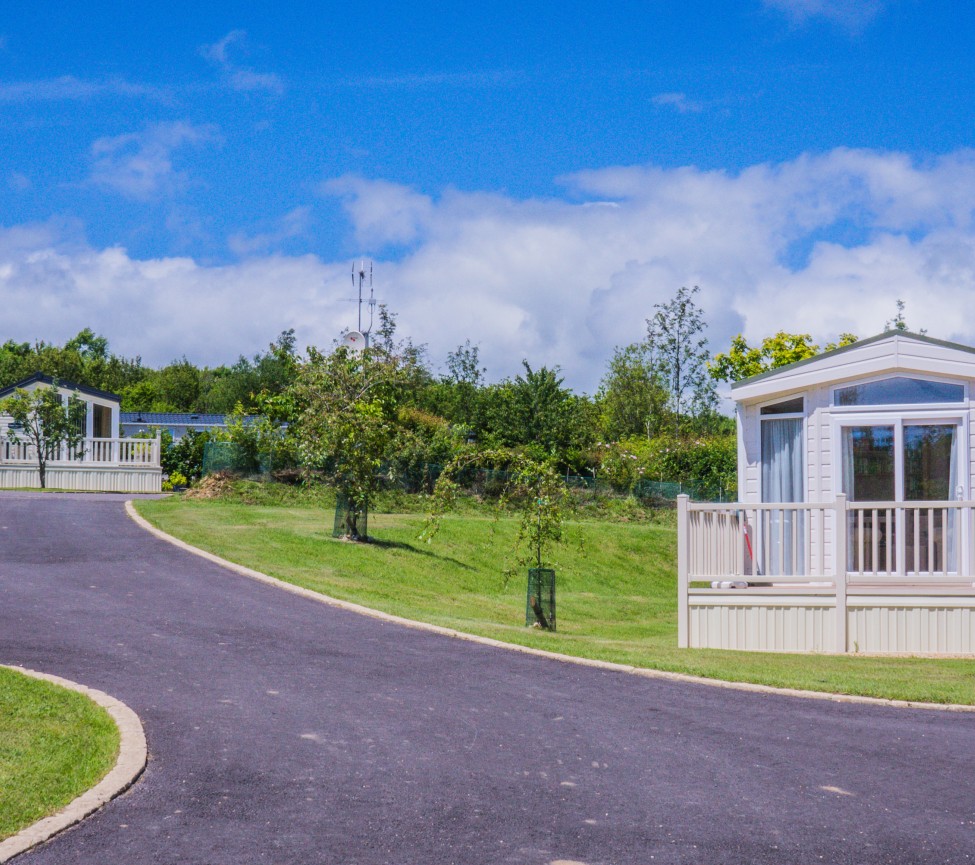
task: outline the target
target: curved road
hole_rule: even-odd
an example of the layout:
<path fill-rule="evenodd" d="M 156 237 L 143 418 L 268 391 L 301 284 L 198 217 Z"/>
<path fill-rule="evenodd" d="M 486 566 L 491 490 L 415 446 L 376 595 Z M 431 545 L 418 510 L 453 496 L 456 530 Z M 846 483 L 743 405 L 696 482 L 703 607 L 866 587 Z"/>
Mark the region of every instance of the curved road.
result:
<path fill-rule="evenodd" d="M 555 662 L 407 629 L 322 605 L 236 575 L 151 537 L 126 517 L 119 497 L 12 494 L 0 494 L 0 662 L 29 666 L 103 689 L 133 707 L 145 724 L 151 757 L 147 770 L 135 787 L 82 824 L 17 860 L 25 865 L 84 863 L 281 863 L 476 863 L 709 863 L 960 863 L 975 860 L 975 716 L 813 701 L 659 681 Z"/>

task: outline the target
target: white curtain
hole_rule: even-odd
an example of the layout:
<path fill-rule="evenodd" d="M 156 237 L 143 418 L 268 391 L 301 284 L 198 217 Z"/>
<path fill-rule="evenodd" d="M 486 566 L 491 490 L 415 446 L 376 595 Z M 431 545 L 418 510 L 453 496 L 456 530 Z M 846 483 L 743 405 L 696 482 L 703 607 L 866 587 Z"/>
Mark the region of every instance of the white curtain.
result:
<path fill-rule="evenodd" d="M 854 463 L 853 430 L 852 428 L 847 427 L 842 429 L 842 453 L 841 457 L 842 477 L 842 492 L 845 493 L 849 501 L 855 501 L 854 490 Z"/>
<path fill-rule="evenodd" d="M 841 446 L 842 450 L 841 459 L 842 483 L 842 491 L 849 501 L 856 501 L 855 488 L 853 428 L 846 427 L 842 429 Z M 855 522 L 853 511 L 847 514 L 847 529 L 849 541 L 846 557 L 847 561 L 846 566 L 848 570 L 853 570 L 855 566 L 854 561 L 854 545 L 853 533 Z"/>
<path fill-rule="evenodd" d="M 946 551 L 946 570 L 957 573 L 959 569 L 957 558 L 957 536 L 958 526 L 957 511 L 952 509 L 947 512 L 948 525 L 944 528 L 947 536 Z M 957 427 L 951 426 L 950 451 L 948 490 L 948 499 L 955 500 L 962 499 L 958 489 L 959 481 L 959 466 L 957 440 Z"/>
<path fill-rule="evenodd" d="M 802 418 L 778 418 L 762 420 L 762 502 L 803 502 Z M 764 528 L 762 564 L 766 575 L 802 575 L 805 561 L 804 516 L 802 511 L 773 510 L 768 516 Z"/>

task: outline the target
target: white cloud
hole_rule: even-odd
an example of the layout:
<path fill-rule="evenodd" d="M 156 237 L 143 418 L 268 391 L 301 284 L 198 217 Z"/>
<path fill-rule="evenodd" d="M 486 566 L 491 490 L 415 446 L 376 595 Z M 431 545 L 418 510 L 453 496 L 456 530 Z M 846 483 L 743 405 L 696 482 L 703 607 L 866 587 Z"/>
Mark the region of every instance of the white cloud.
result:
<path fill-rule="evenodd" d="M 822 18 L 855 32 L 867 25 L 881 12 L 885 4 L 883 0 L 762 0 L 767 7 L 785 13 L 795 24 L 803 24 L 811 19 Z"/>
<path fill-rule="evenodd" d="M 594 390 L 614 346 L 641 338 L 654 303 L 668 300 L 681 285 L 699 285 L 714 351 L 722 350 L 739 330 L 755 341 L 780 329 L 810 333 L 823 342 L 846 330 L 873 336 L 895 313 L 895 300 L 904 299 L 908 324 L 938 337 L 975 343 L 975 308 L 970 304 L 975 277 L 975 154 L 964 150 L 921 164 L 901 154 L 838 150 L 778 164 L 756 165 L 736 174 L 691 168 L 615 167 L 582 172 L 563 180 L 570 193 L 563 199 L 531 199 L 449 190 L 435 197 L 389 182 L 347 177 L 326 184 L 323 191 L 340 197 L 362 253 L 377 255 L 391 246 L 404 250 L 375 261 L 376 295 L 398 313 L 403 333 L 428 344 L 435 362 L 466 339 L 479 344 L 491 377 L 516 374 L 522 357 L 534 364 L 561 365 L 573 387 Z M 0 293 L 11 338 L 64 339 L 88 325 L 109 337 L 114 349 L 160 364 L 183 354 L 199 362 L 218 363 L 258 350 L 284 328 L 296 326 L 300 340 L 325 347 L 356 315 L 349 303 L 349 262 L 265 253 L 283 240 L 299 236 L 308 214 L 301 208 L 235 241 L 246 260 L 217 268 L 182 258 L 135 261 L 123 249 L 92 249 L 70 227 L 34 226 L 0 230 Z"/>
<path fill-rule="evenodd" d="M 228 240 L 228 245 L 232 251 L 241 256 L 248 256 L 258 253 L 265 253 L 269 250 L 275 249 L 284 242 L 307 235 L 310 223 L 311 207 L 303 206 L 294 209 L 282 217 L 268 230 L 251 234 L 239 233 L 232 235 Z"/>
<path fill-rule="evenodd" d="M 68 75 L 55 78 L 12 82 L 0 82 L 0 103 L 14 103 L 46 101 L 66 101 L 87 100 L 103 96 L 144 97 L 168 102 L 172 97 L 166 89 L 130 82 L 121 78 L 95 79 L 82 79 Z"/>
<path fill-rule="evenodd" d="M 376 249 L 391 245 L 408 244 L 418 237 L 433 213 L 433 204 L 431 199 L 404 186 L 380 180 L 371 181 L 350 175 L 324 182 L 318 189 L 323 195 L 340 197 L 354 225 L 356 241 L 361 245 Z"/>
<path fill-rule="evenodd" d="M 230 31 L 221 39 L 215 43 L 201 46 L 200 50 L 200 54 L 212 62 L 218 65 L 226 65 L 230 63 L 229 52 L 229 48 L 235 43 L 241 43 L 246 39 L 246 35 L 245 31 L 238 29 Z"/>
<path fill-rule="evenodd" d="M 529 77 L 524 72 L 509 70 L 487 70 L 481 71 L 418 73 L 398 75 L 364 75 L 347 78 L 340 83 L 346 86 L 356 88 L 413 90 L 450 88 L 473 89 L 513 86 L 526 83 Z"/>
<path fill-rule="evenodd" d="M 204 267 L 187 258 L 134 260 L 122 248 L 95 249 L 70 239 L 59 227 L 45 225 L 0 230 L 0 297 L 17 308 L 4 320 L 7 338 L 63 341 L 89 325 L 109 338 L 114 351 L 130 356 L 141 355 L 146 363 L 163 364 L 183 355 L 208 363 L 232 362 L 239 354 L 259 351 L 282 330 L 294 326 L 303 341 L 326 345 L 340 330 L 349 306 L 338 299 L 347 295 L 347 265 L 328 266 L 309 256 L 287 258 L 272 256 L 224 267 Z"/>
<path fill-rule="evenodd" d="M 189 183 L 188 174 L 176 170 L 172 161 L 174 151 L 186 145 L 200 145 L 218 140 L 217 132 L 213 126 L 197 126 L 184 121 L 154 124 L 141 132 L 97 139 L 92 145 L 91 152 L 93 162 L 89 182 L 136 200 L 148 200 L 177 193 Z"/>
<path fill-rule="evenodd" d="M 221 70 L 224 80 L 232 89 L 243 92 L 254 91 L 262 91 L 279 94 L 284 92 L 284 84 L 280 77 L 273 73 L 258 72 L 250 68 L 241 66 L 234 61 L 232 55 L 247 51 L 247 35 L 244 30 L 236 29 L 230 31 L 221 39 L 214 43 L 201 46 L 198 53 Z"/>
<path fill-rule="evenodd" d="M 659 106 L 672 108 L 680 113 L 700 113 L 704 108 L 703 103 L 689 99 L 685 93 L 681 92 L 667 92 L 656 95 L 652 100 L 653 104 Z"/>

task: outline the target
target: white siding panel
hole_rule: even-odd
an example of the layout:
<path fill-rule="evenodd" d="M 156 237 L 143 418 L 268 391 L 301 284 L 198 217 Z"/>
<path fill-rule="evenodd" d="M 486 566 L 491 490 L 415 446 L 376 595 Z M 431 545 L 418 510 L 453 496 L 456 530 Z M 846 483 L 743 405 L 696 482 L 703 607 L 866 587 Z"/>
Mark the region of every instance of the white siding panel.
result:
<path fill-rule="evenodd" d="M 717 595 L 692 597 L 689 608 L 691 647 L 773 652 L 832 652 L 834 648 L 835 609 L 831 598 L 731 597 Z M 860 598 L 848 608 L 848 652 L 929 655 L 942 654 L 975 656 L 975 597 L 937 598 L 919 596 L 915 598 Z"/>
<path fill-rule="evenodd" d="M 161 468 L 103 467 L 47 467 L 46 482 L 48 488 L 78 491 L 100 492 L 157 493 L 161 491 L 162 473 Z M 26 466 L 0 466 L 0 489 L 26 488 L 39 489 L 40 484 L 38 468 Z"/>
<path fill-rule="evenodd" d="M 975 655 L 975 598 L 961 600 L 950 603 L 918 598 L 914 606 L 906 606 L 901 598 L 897 603 L 874 603 L 849 607 L 848 651 L 871 653 L 949 654 Z"/>
<path fill-rule="evenodd" d="M 833 627 L 834 611 L 831 599 L 801 604 L 793 602 L 766 604 L 707 602 L 695 597 L 689 606 L 690 626 L 690 646 L 696 648 L 716 648 L 771 652 L 828 652 L 833 644 Z"/>

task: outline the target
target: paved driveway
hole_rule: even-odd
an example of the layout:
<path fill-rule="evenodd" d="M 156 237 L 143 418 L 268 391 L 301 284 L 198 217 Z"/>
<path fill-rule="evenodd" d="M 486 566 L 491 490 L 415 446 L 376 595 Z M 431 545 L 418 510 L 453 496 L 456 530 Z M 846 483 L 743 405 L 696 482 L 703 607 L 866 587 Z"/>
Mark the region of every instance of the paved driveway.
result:
<path fill-rule="evenodd" d="M 147 535 L 126 517 L 118 497 L 0 494 L 0 662 L 25 665 L 92 685 L 121 698 L 141 716 L 151 751 L 147 771 L 133 789 L 79 826 L 16 861 L 26 863 L 283 863 L 614 863 L 961 863 L 975 859 L 975 716 L 797 700 L 652 680 L 554 662 L 406 629 L 324 606 L 230 573 Z"/>

